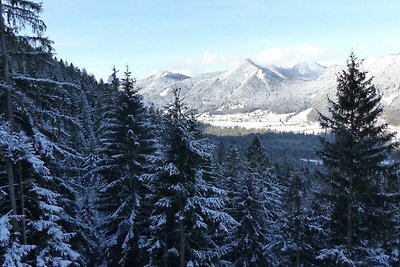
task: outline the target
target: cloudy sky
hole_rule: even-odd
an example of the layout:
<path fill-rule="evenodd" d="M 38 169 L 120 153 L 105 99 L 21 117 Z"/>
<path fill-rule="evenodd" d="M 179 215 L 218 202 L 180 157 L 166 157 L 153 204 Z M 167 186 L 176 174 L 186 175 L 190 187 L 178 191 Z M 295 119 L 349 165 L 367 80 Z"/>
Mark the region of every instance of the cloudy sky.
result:
<path fill-rule="evenodd" d="M 73 63 L 100 78 L 107 78 L 114 64 L 120 70 L 128 63 L 134 76 L 139 78 L 165 70 L 183 73 L 189 75 L 226 69 L 247 57 L 262 65 L 274 64 L 287 66 L 302 61 L 315 61 L 325 65 L 338 63 L 342 65 L 353 48 L 359 58 L 374 57 L 400 52 L 400 1 L 395 0 L 218 0 L 51 0 L 44 1 L 42 18 L 48 26 L 47 35 L 55 42 L 56 56 Z"/>

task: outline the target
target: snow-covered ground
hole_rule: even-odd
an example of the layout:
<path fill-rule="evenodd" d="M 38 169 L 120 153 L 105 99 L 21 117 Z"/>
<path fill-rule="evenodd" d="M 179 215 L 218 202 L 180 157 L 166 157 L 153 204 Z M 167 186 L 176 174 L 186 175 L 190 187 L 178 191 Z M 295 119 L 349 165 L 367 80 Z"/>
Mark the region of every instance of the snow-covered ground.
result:
<path fill-rule="evenodd" d="M 258 110 L 248 113 L 239 113 L 223 115 L 212 115 L 208 113 L 199 114 L 198 120 L 203 123 L 209 124 L 216 127 L 227 128 L 239 127 L 247 129 L 251 129 L 268 130 L 282 132 L 289 132 L 313 134 L 318 134 L 323 131 L 318 122 L 309 121 L 308 116 L 313 110 L 310 108 L 298 113 L 277 114 L 263 110 Z M 389 132 L 397 132 L 396 138 L 400 140 L 400 126 L 395 126 L 389 125 Z"/>
<path fill-rule="evenodd" d="M 299 113 L 276 114 L 268 111 L 259 110 L 249 113 L 239 113 L 224 115 L 211 115 L 208 113 L 203 113 L 197 118 L 201 122 L 209 124 L 213 126 L 225 128 L 234 127 L 239 127 L 249 129 L 258 129 L 285 132 L 291 132 L 314 133 L 316 134 L 322 131 L 317 122 L 312 122 L 307 120 L 307 117 L 312 110 L 313 109 L 308 109 Z"/>

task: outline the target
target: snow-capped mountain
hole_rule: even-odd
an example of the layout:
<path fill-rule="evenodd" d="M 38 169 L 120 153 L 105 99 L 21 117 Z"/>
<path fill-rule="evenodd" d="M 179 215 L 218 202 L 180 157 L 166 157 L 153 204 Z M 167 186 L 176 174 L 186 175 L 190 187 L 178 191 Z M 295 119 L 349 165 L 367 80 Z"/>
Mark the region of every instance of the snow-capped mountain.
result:
<path fill-rule="evenodd" d="M 279 68 L 279 71 L 284 74 L 286 78 L 292 79 L 311 80 L 315 79 L 321 75 L 326 71 L 326 67 L 320 65 L 320 64 L 310 61 L 312 62 L 302 62 L 297 64 L 290 68 Z"/>
<path fill-rule="evenodd" d="M 335 98 L 337 75 L 346 65 L 336 65 L 324 67 L 314 62 L 299 63 L 290 68 L 286 68 L 274 66 L 261 66 L 248 59 L 246 59 L 236 66 L 226 71 L 205 74 L 194 77 L 188 77 L 184 75 L 165 72 L 160 75 L 154 75 L 138 82 L 146 103 L 152 103 L 157 106 L 164 106 L 172 100 L 171 91 L 171 86 L 180 87 L 186 103 L 200 113 L 207 112 L 211 114 L 230 114 L 239 112 L 247 113 L 257 110 L 266 110 L 275 114 L 295 114 L 309 110 L 307 119 L 312 120 L 315 116 L 315 110 L 326 111 L 327 97 Z M 397 54 L 363 60 L 362 68 L 368 72 L 370 76 L 374 77 L 373 82 L 378 90 L 383 94 L 382 100 L 386 118 L 390 123 L 399 124 L 400 119 L 400 55 Z"/>

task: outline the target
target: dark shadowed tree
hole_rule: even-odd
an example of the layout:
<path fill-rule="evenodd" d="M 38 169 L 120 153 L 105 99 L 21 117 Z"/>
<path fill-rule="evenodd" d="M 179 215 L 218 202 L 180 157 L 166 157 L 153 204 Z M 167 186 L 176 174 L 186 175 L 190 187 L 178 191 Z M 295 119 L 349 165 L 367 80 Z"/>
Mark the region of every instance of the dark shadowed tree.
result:
<path fill-rule="evenodd" d="M 1 87 L 5 92 L 4 107 L 6 116 L 9 123 L 11 131 L 15 131 L 14 114 L 14 109 L 12 101 L 13 79 L 10 66 L 11 64 L 12 54 L 14 46 L 11 44 L 11 40 L 20 39 L 20 42 L 26 42 L 31 44 L 35 44 L 39 43 L 44 44 L 43 50 L 51 50 L 49 41 L 45 38 L 41 37 L 42 33 L 46 30 L 46 26 L 39 16 L 42 9 L 41 4 L 33 1 L 19 0 L 2 0 L 0 3 L 0 39 L 1 59 L 2 71 L 3 69 Z M 7 160 L 6 165 L 8 181 L 10 204 L 12 209 L 12 213 L 15 217 L 18 213 L 17 208 L 14 175 L 14 169 L 13 162 Z M 19 32 L 27 27 L 32 29 L 35 37 L 18 36 Z M 17 223 L 13 220 L 14 231 L 17 227 Z M 24 231 L 22 234 L 25 235 Z"/>
<path fill-rule="evenodd" d="M 329 259 L 338 264 L 357 265 L 361 262 L 370 265 L 384 265 L 388 263 L 391 252 L 387 250 L 387 243 L 394 233 L 394 222 L 391 195 L 387 193 L 388 174 L 392 173 L 396 165 L 388 160 L 389 155 L 398 144 L 393 141 L 394 133 L 387 133 L 387 125 L 378 121 L 382 114 L 381 97 L 372 83 L 372 78 L 367 78 L 367 73 L 360 69 L 360 63 L 352 52 L 345 69 L 339 74 L 337 80 L 337 101 L 328 99 L 330 116 L 320 115 L 321 126 L 333 135 L 333 140 L 323 139 L 319 154 L 322 159 L 326 169 L 327 197 L 332 205 L 331 220 L 331 228 L 330 247 L 322 251 L 318 258 L 325 260 Z"/>

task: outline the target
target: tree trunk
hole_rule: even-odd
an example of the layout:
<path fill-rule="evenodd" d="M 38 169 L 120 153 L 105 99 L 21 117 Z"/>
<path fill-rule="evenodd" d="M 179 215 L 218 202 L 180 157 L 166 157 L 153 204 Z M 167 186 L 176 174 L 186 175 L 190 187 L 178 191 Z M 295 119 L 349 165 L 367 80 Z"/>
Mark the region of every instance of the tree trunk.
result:
<path fill-rule="evenodd" d="M 352 203 L 353 189 L 352 178 L 350 175 L 349 180 L 349 193 L 347 209 L 347 244 L 348 248 L 351 248 L 352 246 Z"/>
<path fill-rule="evenodd" d="M 296 231 L 295 238 L 296 246 L 297 246 L 295 258 L 296 258 L 296 267 L 299 267 L 300 265 L 300 258 L 299 243 L 300 242 L 299 237 L 299 232 L 297 232 L 301 230 L 297 229 Z"/>
<path fill-rule="evenodd" d="M 12 210 L 12 215 L 16 216 L 17 214 L 16 199 L 15 190 L 14 177 L 13 170 L 13 166 L 11 160 L 6 160 L 6 164 L 8 180 L 8 186 L 9 190 L 10 202 Z M 17 230 L 17 224 L 15 219 L 12 219 L 12 223 L 14 230 Z"/>
<path fill-rule="evenodd" d="M 185 265 L 185 241 L 184 226 L 182 218 L 179 223 L 180 233 L 180 267 L 184 267 Z"/>
<path fill-rule="evenodd" d="M 164 226 L 164 267 L 168 267 L 168 262 L 167 247 L 168 242 L 167 237 L 167 233 L 166 226 Z"/>
<path fill-rule="evenodd" d="M 9 121 L 11 130 L 14 130 L 15 124 L 14 126 L 13 111 L 11 93 L 10 89 L 11 83 L 10 84 L 9 65 L 8 58 L 6 49 L 5 32 L 5 23 L 3 15 L 3 7 L 2 0 L 0 0 L 0 38 L 2 54 L 4 82 L 6 87 L 7 85 L 6 92 L 6 113 L 8 121 Z"/>
<path fill-rule="evenodd" d="M 3 14 L 3 7 L 2 0 L 0 0 L 0 42 L 2 52 L 2 56 L 4 75 L 4 83 L 6 87 L 6 113 L 8 120 L 10 124 L 10 130 L 13 131 L 15 130 L 13 115 L 13 111 L 11 93 L 10 88 L 11 84 L 10 81 L 8 60 L 6 48 L 5 37 L 5 24 Z M 6 161 L 9 192 L 10 202 L 12 210 L 12 215 L 17 215 L 17 210 L 15 194 L 15 182 L 13 172 L 13 164 L 11 160 L 7 159 Z M 12 223 L 14 230 L 17 230 L 17 222 L 13 218 Z"/>
<path fill-rule="evenodd" d="M 21 165 L 19 162 L 18 166 L 19 172 L 19 182 L 20 188 L 21 206 L 22 224 L 22 232 L 23 242 L 26 246 L 27 242 L 26 229 L 26 225 L 25 208 L 23 185 L 22 172 Z"/>

